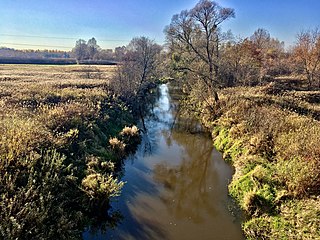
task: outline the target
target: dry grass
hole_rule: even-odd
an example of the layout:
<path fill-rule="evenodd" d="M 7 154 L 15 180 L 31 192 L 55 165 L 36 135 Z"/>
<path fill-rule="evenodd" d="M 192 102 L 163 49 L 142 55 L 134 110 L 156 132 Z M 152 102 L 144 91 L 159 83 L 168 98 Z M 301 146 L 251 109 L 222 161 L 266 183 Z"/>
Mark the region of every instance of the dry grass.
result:
<path fill-rule="evenodd" d="M 229 187 L 231 195 L 236 198 L 242 209 L 248 214 L 249 220 L 242 226 L 249 239 L 320 239 L 319 224 L 320 170 L 320 148 L 319 144 L 320 128 L 319 118 L 320 112 L 320 90 L 308 90 L 298 85 L 294 89 L 279 80 L 279 82 L 257 87 L 240 87 L 225 89 L 220 92 L 220 101 L 218 106 L 207 107 L 209 100 L 202 104 L 202 120 L 212 131 L 216 147 L 224 152 L 224 156 L 235 166 L 236 172 Z M 315 212 L 309 211 L 313 208 Z M 212 108 L 216 109 L 212 113 Z"/>
<path fill-rule="evenodd" d="M 9 161 L 28 154 L 33 151 L 49 145 L 56 147 L 60 145 L 66 144 L 66 140 L 72 140 L 72 135 L 82 123 L 83 120 L 92 121 L 99 118 L 102 104 L 107 101 L 112 101 L 107 87 L 109 79 L 112 75 L 115 67 L 105 66 L 93 67 L 87 66 L 62 66 L 18 65 L 0 65 L 0 79 L 1 83 L 0 87 L 1 103 L 0 116 L 1 128 L 0 157 Z M 98 79 L 90 79 L 83 75 L 83 71 L 88 71 L 88 69 L 101 73 Z"/>
<path fill-rule="evenodd" d="M 118 194 L 123 184 L 114 177 L 115 164 L 119 159 L 118 152 L 113 150 L 109 143 L 109 138 L 118 137 L 129 146 L 130 142 L 123 134 L 133 122 L 133 118 L 126 105 L 109 91 L 109 81 L 115 70 L 115 66 L 58 66 L 36 65 L 0 65 L 0 220 L 0 238 L 9 239 L 47 239 L 51 238 L 70 239 L 78 238 L 86 222 L 93 221 L 91 211 L 105 212 L 108 207 L 110 197 Z M 137 137 L 130 136 L 136 142 Z"/>

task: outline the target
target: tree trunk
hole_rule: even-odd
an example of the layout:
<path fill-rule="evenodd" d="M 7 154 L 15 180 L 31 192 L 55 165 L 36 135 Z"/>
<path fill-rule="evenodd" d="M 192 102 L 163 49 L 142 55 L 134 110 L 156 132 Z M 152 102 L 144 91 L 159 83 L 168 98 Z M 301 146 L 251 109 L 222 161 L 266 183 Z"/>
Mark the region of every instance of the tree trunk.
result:
<path fill-rule="evenodd" d="M 146 132 L 147 131 L 145 123 L 144 118 L 141 107 L 139 104 L 139 113 L 142 123 L 144 132 Z"/>
<path fill-rule="evenodd" d="M 312 83 L 313 79 L 312 74 L 309 73 L 307 77 L 308 81 L 308 88 L 310 91 L 312 87 Z"/>

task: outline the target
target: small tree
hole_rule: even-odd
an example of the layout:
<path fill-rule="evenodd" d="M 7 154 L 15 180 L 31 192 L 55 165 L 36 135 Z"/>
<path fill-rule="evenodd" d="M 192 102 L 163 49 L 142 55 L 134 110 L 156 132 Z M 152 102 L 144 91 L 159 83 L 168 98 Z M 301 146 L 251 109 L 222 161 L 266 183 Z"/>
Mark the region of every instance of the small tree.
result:
<path fill-rule="evenodd" d="M 269 43 L 271 39 L 270 34 L 267 30 L 262 28 L 258 28 L 253 34 L 250 38 L 251 41 L 255 44 L 258 49 L 263 50 L 261 49 L 266 49 L 269 45 Z"/>
<path fill-rule="evenodd" d="M 112 82 L 114 91 L 115 90 L 118 92 L 124 93 L 129 97 L 135 96 L 141 93 L 144 87 L 150 83 L 154 78 L 156 74 L 157 62 L 161 49 L 161 47 L 146 37 L 133 38 L 126 48 L 126 52 L 121 63 L 119 67 L 116 75 Z"/>
<path fill-rule="evenodd" d="M 293 50 L 293 56 L 296 63 L 298 70 L 302 70 L 305 74 L 308 81 L 309 87 L 313 87 L 312 86 L 317 79 L 317 84 L 320 89 L 320 32 L 318 28 L 317 29 L 306 31 L 301 31 L 297 36 L 297 42 Z"/>
<path fill-rule="evenodd" d="M 258 28 L 250 38 L 251 41 L 255 49 L 255 53 L 254 58 L 259 62 L 260 68 L 260 74 L 259 78 L 262 79 L 267 75 L 273 75 L 281 73 L 283 70 L 281 69 L 282 61 L 281 61 L 284 55 L 284 43 L 279 41 L 279 40 L 271 37 L 269 32 L 266 29 Z"/>
<path fill-rule="evenodd" d="M 135 76 L 134 78 L 138 88 L 138 92 L 140 90 L 141 86 L 149 80 L 155 75 L 155 71 L 157 66 L 157 58 L 161 50 L 160 46 L 149 39 L 145 37 L 140 37 L 132 39 L 128 46 L 129 53 L 127 60 L 134 62 L 134 70 Z"/>

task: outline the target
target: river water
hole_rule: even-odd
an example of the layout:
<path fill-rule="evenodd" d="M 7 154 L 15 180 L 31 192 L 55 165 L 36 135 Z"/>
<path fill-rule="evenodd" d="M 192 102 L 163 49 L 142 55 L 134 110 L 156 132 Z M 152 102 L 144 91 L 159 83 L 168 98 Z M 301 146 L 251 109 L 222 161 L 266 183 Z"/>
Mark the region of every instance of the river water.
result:
<path fill-rule="evenodd" d="M 231 240 L 244 239 L 241 230 L 239 218 L 234 215 L 231 210 L 236 208 L 228 195 L 227 186 L 232 176 L 232 168 L 224 162 L 220 154 L 213 148 L 211 138 L 202 134 L 193 134 L 175 127 L 189 122 L 175 117 L 175 105 L 169 94 L 168 85 L 162 84 L 160 88 L 159 98 L 152 110 L 152 114 L 146 119 L 145 123 L 147 130 L 136 153 L 125 160 L 124 171 L 122 180 L 127 182 L 123 188 L 121 196 L 113 200 L 112 209 L 120 212 L 123 217 L 114 230 L 100 231 L 93 233 L 88 231 L 83 234 L 83 239 L 122 239 L 129 240 L 156 239 L 189 240 L 197 239 L 206 240 L 212 239 Z"/>

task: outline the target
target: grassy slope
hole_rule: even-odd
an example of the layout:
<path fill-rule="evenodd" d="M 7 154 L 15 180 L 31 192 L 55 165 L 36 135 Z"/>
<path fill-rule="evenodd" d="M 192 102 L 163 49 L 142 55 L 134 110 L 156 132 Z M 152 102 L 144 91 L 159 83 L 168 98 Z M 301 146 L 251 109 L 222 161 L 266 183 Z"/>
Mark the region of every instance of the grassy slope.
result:
<path fill-rule="evenodd" d="M 280 79 L 275 82 L 262 87 L 233 88 L 220 91 L 220 105 L 215 110 L 215 116 L 211 115 L 213 111 L 208 108 L 202 116 L 202 120 L 212 131 L 215 146 L 224 153 L 224 157 L 235 166 L 236 172 L 229 187 L 230 194 L 238 201 L 240 206 L 247 214 L 247 220 L 243 225 L 243 229 L 248 239 L 320 239 L 320 148 L 319 144 L 320 130 L 320 125 L 319 121 L 320 111 L 319 91 L 307 91 L 302 87 L 296 87 L 296 90 Z M 202 109 L 207 109 L 205 104 Z"/>
<path fill-rule="evenodd" d="M 103 213 L 108 206 L 109 198 L 118 194 L 122 185 L 115 176 L 115 166 L 120 158 L 125 155 L 133 140 L 136 141 L 138 133 L 136 128 L 126 128 L 122 131 L 125 126 L 133 124 L 133 117 L 125 104 L 108 92 L 108 81 L 115 68 L 111 66 L 54 66 L 32 65 L 0 65 L 0 201 L 0 235 L 6 239 L 51 238 L 69 239 L 78 238 L 81 234 L 81 227 L 95 220 L 90 217 L 96 213 Z"/>

